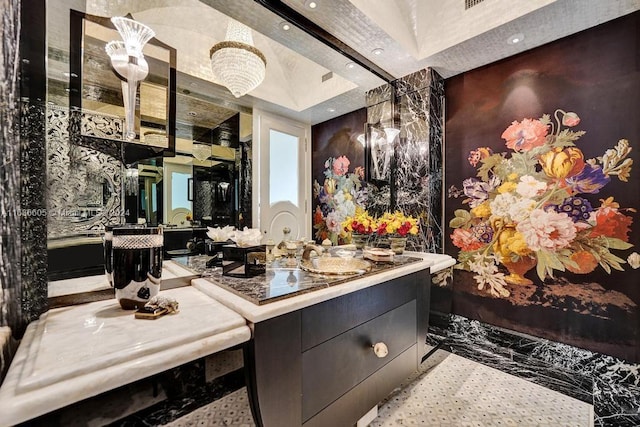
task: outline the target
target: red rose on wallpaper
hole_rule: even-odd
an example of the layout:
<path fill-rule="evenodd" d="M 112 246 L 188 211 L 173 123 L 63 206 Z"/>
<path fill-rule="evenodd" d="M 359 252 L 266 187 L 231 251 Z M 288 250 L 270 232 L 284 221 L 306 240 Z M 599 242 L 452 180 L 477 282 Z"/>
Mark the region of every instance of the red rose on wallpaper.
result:
<path fill-rule="evenodd" d="M 344 174 L 348 173 L 348 171 L 350 163 L 349 159 L 345 156 L 344 155 L 337 158 L 333 161 L 333 166 L 332 164 L 334 174 L 338 176 L 346 175 Z"/>
<path fill-rule="evenodd" d="M 454 245 L 464 251 L 473 251 L 479 249 L 483 246 L 483 242 L 480 242 L 471 231 L 459 228 L 456 228 L 453 232 L 451 236 L 450 236 Z"/>
<path fill-rule="evenodd" d="M 503 133 L 501 137 L 506 140 L 506 146 L 511 149 L 517 152 L 522 151 L 529 151 L 536 147 L 539 147 L 545 144 L 548 131 L 548 125 L 544 124 L 539 120 L 523 119 L 522 122 L 514 121 L 512 123 Z"/>

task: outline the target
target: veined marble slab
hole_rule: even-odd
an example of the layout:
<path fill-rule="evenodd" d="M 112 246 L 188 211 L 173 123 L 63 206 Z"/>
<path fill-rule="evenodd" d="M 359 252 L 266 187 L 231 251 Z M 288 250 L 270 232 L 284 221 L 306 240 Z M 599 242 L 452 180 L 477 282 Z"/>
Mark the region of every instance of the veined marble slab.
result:
<path fill-rule="evenodd" d="M 122 310 L 115 299 L 50 310 L 29 326 L 0 390 L 0 425 L 13 425 L 81 400 L 180 365 L 203 356 L 217 352 L 249 340 L 252 333 L 242 317 L 190 286 L 160 292 L 176 299 L 180 305 L 180 313 L 173 315 L 166 315 L 154 320 L 135 319 L 133 311 Z"/>
<path fill-rule="evenodd" d="M 255 323 L 262 321 L 328 300 L 344 295 L 390 280 L 429 268 L 432 274 L 455 264 L 455 259 L 448 255 L 413 252 L 404 252 L 409 256 L 422 258 L 422 262 L 416 262 L 392 269 L 382 271 L 376 274 L 353 279 L 341 284 L 320 289 L 261 305 L 255 304 L 213 283 L 213 278 L 204 278 L 193 280 L 192 285 L 206 294 L 219 301 L 241 315 L 250 322 Z"/>

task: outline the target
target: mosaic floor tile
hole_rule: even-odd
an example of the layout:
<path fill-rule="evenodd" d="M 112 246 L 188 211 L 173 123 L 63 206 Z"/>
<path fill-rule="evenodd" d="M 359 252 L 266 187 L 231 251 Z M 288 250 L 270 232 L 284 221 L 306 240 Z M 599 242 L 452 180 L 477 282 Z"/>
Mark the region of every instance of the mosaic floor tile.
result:
<path fill-rule="evenodd" d="M 467 359 L 444 351 L 439 350 L 422 364 L 420 370 L 409 379 L 380 405 L 378 417 L 371 423 L 371 427 L 412 426 L 475 426 L 479 427 L 498 426 L 556 426 L 587 427 L 593 425 L 593 409 L 592 405 Z M 232 426 L 245 427 L 254 426 L 245 387 L 166 425 L 174 427 L 209 426 Z"/>

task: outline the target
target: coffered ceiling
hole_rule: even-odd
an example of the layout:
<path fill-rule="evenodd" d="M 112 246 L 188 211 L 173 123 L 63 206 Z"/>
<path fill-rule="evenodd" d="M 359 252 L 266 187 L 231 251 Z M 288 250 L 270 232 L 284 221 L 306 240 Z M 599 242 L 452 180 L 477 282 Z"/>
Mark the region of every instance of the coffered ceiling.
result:
<path fill-rule="evenodd" d="M 282 28 L 283 18 L 261 4 L 294 11 L 342 42 L 358 55 L 392 78 L 398 78 L 427 67 L 432 67 L 446 78 L 544 44 L 640 9 L 640 0 L 474 0 L 475 5 L 465 10 L 465 0 L 315 0 L 316 8 L 309 7 L 312 0 L 182 0 L 178 2 L 171 0 L 87 0 L 87 13 L 111 17 L 128 13 L 156 30 L 157 38 L 178 49 L 177 70 L 189 78 L 183 79 L 181 90 L 248 108 L 260 108 L 312 124 L 364 107 L 364 95 L 366 91 L 385 83 L 385 79 L 361 65 L 346 68 L 353 59 L 329 47 L 294 25 L 286 32 Z M 224 40 L 228 19 L 235 19 L 253 28 L 254 43 L 267 57 L 267 75 L 264 82 L 247 96 L 237 99 L 215 83 L 210 70 L 208 53 L 211 45 Z M 517 44 L 510 41 L 516 35 L 521 39 Z"/>

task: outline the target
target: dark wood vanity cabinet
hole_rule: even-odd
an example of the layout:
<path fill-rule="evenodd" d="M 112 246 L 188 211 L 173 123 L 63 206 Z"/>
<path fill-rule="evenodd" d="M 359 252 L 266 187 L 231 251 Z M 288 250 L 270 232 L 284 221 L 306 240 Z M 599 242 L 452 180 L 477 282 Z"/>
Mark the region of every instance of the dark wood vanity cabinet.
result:
<path fill-rule="evenodd" d="M 385 282 L 262 322 L 254 324 L 254 337 L 246 346 L 245 355 L 250 403 L 257 425 L 266 427 L 325 426 L 352 426 L 375 405 L 387 396 L 417 368 L 423 355 L 427 353 L 426 344 L 429 305 L 430 275 L 428 269 Z M 389 353 L 384 357 L 377 357 L 372 346 L 377 343 L 384 343 Z"/>

